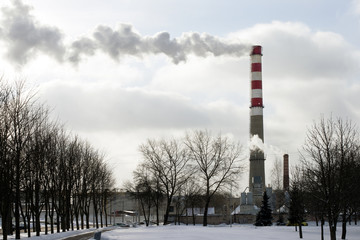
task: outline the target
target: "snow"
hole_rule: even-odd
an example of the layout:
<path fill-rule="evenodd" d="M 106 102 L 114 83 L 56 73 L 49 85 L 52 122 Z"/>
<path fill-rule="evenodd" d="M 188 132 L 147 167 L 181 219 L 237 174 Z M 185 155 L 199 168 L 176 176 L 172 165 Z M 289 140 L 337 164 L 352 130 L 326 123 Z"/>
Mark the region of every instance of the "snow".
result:
<path fill-rule="evenodd" d="M 101 239 L 104 240 L 112 240 L 117 239 L 128 240 L 139 239 L 143 240 L 166 239 L 174 240 L 175 239 L 198 240 L 238 239 L 265 240 L 275 239 L 280 240 L 299 239 L 299 233 L 295 231 L 294 227 L 279 226 L 263 227 L 256 227 L 252 225 L 233 225 L 230 227 L 229 225 L 213 226 L 206 227 L 200 226 L 170 225 L 172 226 L 147 227 L 143 227 L 123 229 L 118 229 L 103 233 Z M 313 223 L 312 226 L 303 227 L 303 238 L 307 240 L 316 240 L 320 239 L 320 227 L 316 227 Z M 356 240 L 360 239 L 360 226 L 348 226 L 347 240 Z M 329 235 L 328 226 L 325 229 L 325 239 L 329 239 Z M 338 227 L 337 237 L 340 239 L 341 232 L 341 228 Z"/>
<path fill-rule="evenodd" d="M 295 231 L 294 227 L 279 226 L 263 227 L 256 227 L 252 225 L 244 224 L 233 224 L 231 228 L 229 225 L 210 226 L 206 227 L 198 225 L 194 226 L 190 225 L 189 226 L 183 225 L 153 226 L 147 227 L 143 226 L 126 228 L 116 228 L 111 231 L 103 232 L 101 238 L 103 240 L 116 240 L 114 239 L 130 240 L 139 239 L 144 240 L 167 239 L 174 240 L 178 239 L 195 240 L 241 239 L 262 240 L 270 240 L 274 239 L 279 240 L 284 240 L 299 239 L 299 233 Z M 90 231 L 94 231 L 96 229 L 89 229 L 91 230 L 86 230 L 62 233 L 50 235 L 42 235 L 39 237 L 35 237 L 27 238 L 26 235 L 22 235 L 22 238 L 31 240 L 36 239 L 40 240 L 63 239 L 67 237 Z M 308 227 L 303 227 L 303 239 L 310 240 L 316 240 L 320 239 L 320 227 L 316 227 L 314 223 L 310 223 Z M 347 240 L 356 240 L 360 239 L 360 226 L 350 225 L 347 229 Z M 328 227 L 325 225 L 325 239 L 330 239 Z M 341 239 L 341 227 L 337 227 L 337 239 Z M 9 236 L 12 240 L 15 236 Z"/>
<path fill-rule="evenodd" d="M 82 230 L 74 231 L 63 232 L 45 235 L 43 232 L 40 236 L 35 236 L 36 233 L 32 232 L 30 238 L 27 237 L 27 233 L 21 233 L 21 239 L 32 240 L 36 240 L 34 239 L 41 240 L 54 240 L 65 239 L 68 237 L 72 236 L 79 235 L 93 231 L 98 231 L 98 229 L 94 228 L 89 228 L 91 229 L 86 229 Z M 13 235 L 9 235 L 8 238 L 9 239 L 15 239 L 15 232 Z M 3 237 L 1 234 L 0 239 L 3 239 Z"/>

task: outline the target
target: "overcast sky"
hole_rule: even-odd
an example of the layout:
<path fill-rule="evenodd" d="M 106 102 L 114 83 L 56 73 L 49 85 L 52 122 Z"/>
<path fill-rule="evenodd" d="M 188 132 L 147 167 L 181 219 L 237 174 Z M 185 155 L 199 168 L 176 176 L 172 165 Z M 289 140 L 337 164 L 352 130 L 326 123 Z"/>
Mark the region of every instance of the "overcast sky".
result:
<path fill-rule="evenodd" d="M 132 177 L 132 172 L 141 159 L 137 147 L 148 138 L 174 137 L 183 136 L 186 130 L 207 129 L 214 133 L 221 133 L 240 141 L 247 148 L 249 143 L 250 68 L 249 46 L 259 44 L 263 46 L 263 82 L 266 171 L 271 170 L 274 159 L 282 159 L 283 153 L 288 153 L 292 164 L 296 163 L 308 128 L 323 114 L 327 117 L 331 115 L 350 119 L 357 125 L 360 121 L 359 95 L 360 91 L 360 1 L 326 0 L 264 0 L 260 1 L 218 0 L 115 0 L 11 1 L 1 1 L 0 24 L 0 73 L 8 79 L 25 78 L 29 84 L 38 88 L 41 99 L 53 110 L 52 115 L 58 118 L 73 132 L 90 141 L 93 146 L 106 153 L 106 158 L 113 170 L 119 187 Z M 247 185 L 247 172 L 238 187 L 243 190 Z"/>

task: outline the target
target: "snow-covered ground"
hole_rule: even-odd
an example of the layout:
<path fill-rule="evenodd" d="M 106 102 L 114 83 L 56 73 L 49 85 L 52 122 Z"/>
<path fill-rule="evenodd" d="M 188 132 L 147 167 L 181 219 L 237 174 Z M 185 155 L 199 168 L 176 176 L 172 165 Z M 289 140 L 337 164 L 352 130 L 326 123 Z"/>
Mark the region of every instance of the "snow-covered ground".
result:
<path fill-rule="evenodd" d="M 233 225 L 232 227 L 226 226 L 212 226 L 207 227 L 197 226 L 186 226 L 183 225 L 179 226 L 142 227 L 137 228 L 119 229 L 103 233 L 101 240 L 112 240 L 116 239 L 127 240 L 139 239 L 143 240 L 166 239 L 172 240 L 176 239 L 197 240 L 241 239 L 260 240 L 268 240 L 273 239 L 280 240 L 299 239 L 299 233 L 295 231 L 294 227 L 279 226 L 263 227 L 256 227 L 252 225 Z M 303 227 L 303 239 L 310 240 L 320 240 L 320 227 L 312 226 Z M 347 240 L 360 240 L 360 226 L 349 226 L 348 229 Z M 325 239 L 330 239 L 328 228 L 325 228 Z M 338 226 L 337 239 L 340 239 L 341 233 L 341 228 Z"/>
<path fill-rule="evenodd" d="M 172 225 L 166 226 L 155 226 L 145 227 L 145 226 L 125 228 L 116 228 L 111 231 L 103 232 L 101 238 L 103 240 L 116 240 L 114 239 L 129 240 L 139 239 L 143 240 L 166 239 L 172 240 L 176 239 L 197 240 L 239 239 L 262 240 L 270 240 L 274 239 L 279 240 L 284 240 L 299 239 L 299 233 L 295 231 L 294 227 L 279 226 L 263 227 L 256 227 L 252 225 L 245 225 L 233 225 L 230 227 L 229 225 L 213 226 L 204 227 L 199 225 L 195 226 L 190 225 L 188 226 L 183 225 L 179 226 Z M 90 231 L 91 230 L 81 230 L 83 231 L 68 232 L 50 235 L 42 235 L 39 237 L 26 238 L 26 234 L 21 236 L 24 239 L 34 240 L 35 239 L 42 240 L 63 239 L 70 236 Z M 316 240 L 320 239 L 320 227 L 316 227 L 314 223 L 310 223 L 311 226 L 303 227 L 303 237 L 307 240 Z M 350 225 L 347 230 L 347 240 L 360 240 L 360 226 Z M 330 239 L 328 228 L 326 225 L 325 230 L 325 239 Z M 341 227 L 338 227 L 337 232 L 337 239 L 340 239 L 341 233 Z M 9 236 L 11 240 L 15 236 Z"/>
<path fill-rule="evenodd" d="M 43 234 L 45 233 L 41 233 L 41 235 L 37 237 L 32 231 L 31 236 L 33 237 L 28 238 L 27 235 L 27 233 L 21 233 L 21 239 L 32 240 L 38 239 L 39 240 L 55 240 L 64 239 L 71 236 L 79 235 L 93 231 L 97 231 L 97 229 L 93 228 L 91 229 L 86 229 L 82 230 L 74 231 L 63 232 L 45 235 Z M 15 232 L 13 235 L 9 235 L 8 238 L 9 239 L 15 239 Z M 3 239 L 2 235 L 1 234 L 0 239 Z"/>

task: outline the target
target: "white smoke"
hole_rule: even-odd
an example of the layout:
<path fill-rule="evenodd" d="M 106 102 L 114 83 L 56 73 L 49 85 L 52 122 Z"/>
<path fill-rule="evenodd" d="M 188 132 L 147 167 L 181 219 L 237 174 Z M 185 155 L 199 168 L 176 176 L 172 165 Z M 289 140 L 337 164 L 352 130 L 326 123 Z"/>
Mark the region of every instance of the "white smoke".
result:
<path fill-rule="evenodd" d="M 117 62 L 124 56 L 131 56 L 142 57 L 149 54 L 163 54 L 170 58 L 175 64 L 187 60 L 187 56 L 191 54 L 202 57 L 206 57 L 209 55 L 217 56 L 226 55 L 239 57 L 249 53 L 250 45 L 237 42 L 233 42 L 204 33 L 199 33 L 193 32 L 187 33 L 183 33 L 181 37 L 171 39 L 170 34 L 166 32 L 158 33 L 152 36 L 143 36 L 139 33 L 129 24 L 119 24 L 116 29 L 103 25 L 99 25 L 90 36 L 80 38 L 69 44 L 64 44 L 64 37 L 59 28 L 41 25 L 30 13 L 32 8 L 22 3 L 20 0 L 12 0 L 12 7 L 2 8 L 2 19 L 0 27 L 0 40 L 6 43 L 8 48 L 7 57 L 12 61 L 19 64 L 25 64 L 34 56 L 38 53 L 42 53 L 53 57 L 59 61 L 68 61 L 76 65 L 84 58 L 94 56 L 98 50 L 108 55 Z"/>
<path fill-rule="evenodd" d="M 261 150 L 263 153 L 265 149 L 265 146 L 261 138 L 256 134 L 256 135 L 251 136 L 249 144 L 249 149 L 252 151 Z"/>
<path fill-rule="evenodd" d="M 80 61 L 82 56 L 86 55 L 90 56 L 94 54 L 96 50 L 100 50 L 108 55 L 115 60 L 119 60 L 124 55 L 129 55 L 141 57 L 146 54 L 158 54 L 162 53 L 171 58 L 174 63 L 178 63 L 182 61 L 186 61 L 188 55 L 193 54 L 201 57 L 205 57 L 211 54 L 215 56 L 225 55 L 242 56 L 250 51 L 247 45 L 236 43 L 230 43 L 224 40 L 207 34 L 191 33 L 184 33 L 181 37 L 177 38 L 171 39 L 169 33 L 165 32 L 158 33 L 153 36 L 142 36 L 134 30 L 132 26 L 127 24 L 120 24 L 116 30 L 106 26 L 98 26 L 94 32 L 92 38 L 83 38 L 73 43 L 71 48 L 72 52 L 69 58 L 72 62 L 76 63 Z"/>
<path fill-rule="evenodd" d="M 12 7 L 2 7 L 2 18 L 0 28 L 0 39 L 6 44 L 7 50 L 7 56 L 11 61 L 21 65 L 26 63 L 39 52 L 40 52 L 53 57 L 59 61 L 61 61 L 65 53 L 65 47 L 63 43 L 63 36 L 60 30 L 54 27 L 44 26 L 37 22 L 35 18 L 30 13 L 31 7 L 23 4 L 20 0 L 12 0 Z"/>

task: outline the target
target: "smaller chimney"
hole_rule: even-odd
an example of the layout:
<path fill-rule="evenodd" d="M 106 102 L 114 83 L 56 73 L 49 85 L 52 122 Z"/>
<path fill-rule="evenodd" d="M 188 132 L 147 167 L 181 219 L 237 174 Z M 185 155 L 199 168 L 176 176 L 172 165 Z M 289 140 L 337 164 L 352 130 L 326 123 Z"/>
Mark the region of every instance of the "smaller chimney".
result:
<path fill-rule="evenodd" d="M 283 189 L 286 191 L 290 190 L 289 189 L 289 156 L 288 154 L 284 154 L 283 159 Z"/>

